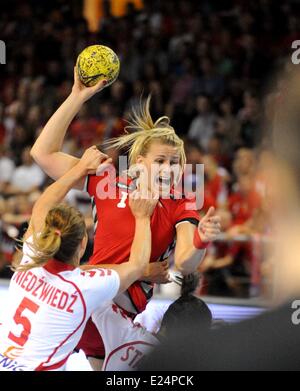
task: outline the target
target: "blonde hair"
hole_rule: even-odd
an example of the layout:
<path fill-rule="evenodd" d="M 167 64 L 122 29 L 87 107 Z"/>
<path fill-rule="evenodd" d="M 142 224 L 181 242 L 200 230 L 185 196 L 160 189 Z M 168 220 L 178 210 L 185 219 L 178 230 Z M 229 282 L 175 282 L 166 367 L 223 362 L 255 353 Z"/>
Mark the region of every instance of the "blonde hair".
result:
<path fill-rule="evenodd" d="M 152 142 L 157 141 L 174 147 L 178 149 L 180 156 L 180 166 L 183 168 L 186 162 L 186 157 L 184 149 L 184 143 L 175 132 L 174 128 L 170 124 L 170 120 L 166 115 L 159 118 L 154 122 L 150 113 L 150 106 L 151 96 L 149 95 L 147 99 L 138 106 L 140 107 L 132 109 L 132 114 L 125 129 L 126 134 L 108 141 L 104 144 L 110 147 L 129 152 L 129 165 L 135 164 L 139 155 L 145 156 L 147 153 Z"/>
<path fill-rule="evenodd" d="M 54 258 L 64 263 L 72 264 L 76 255 L 79 246 L 86 233 L 86 228 L 84 219 L 81 213 L 75 208 L 65 205 L 59 205 L 59 206 L 52 208 L 48 213 L 45 220 L 45 224 L 40 234 L 34 231 L 32 235 L 32 241 L 23 241 L 23 245 L 26 243 L 32 255 L 29 255 L 32 262 L 21 264 L 19 260 L 15 260 L 12 265 L 12 269 L 15 271 L 25 271 L 36 267 L 40 267 L 46 264 L 48 260 Z"/>

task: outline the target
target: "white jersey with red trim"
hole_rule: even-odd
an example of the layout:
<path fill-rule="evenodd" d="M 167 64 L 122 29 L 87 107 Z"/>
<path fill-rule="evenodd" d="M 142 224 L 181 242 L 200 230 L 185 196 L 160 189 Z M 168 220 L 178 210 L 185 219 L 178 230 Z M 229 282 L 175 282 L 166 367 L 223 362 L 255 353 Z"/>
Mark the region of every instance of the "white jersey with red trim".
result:
<path fill-rule="evenodd" d="M 159 343 L 158 339 L 139 324 L 133 322 L 131 318 L 127 316 L 124 310 L 123 310 L 113 302 L 111 304 L 106 306 L 105 310 L 97 310 L 93 313 L 92 318 L 104 342 L 106 355 L 103 367 L 103 371 L 131 371 L 136 370 L 141 359 L 153 349 L 153 347 Z"/>
<path fill-rule="evenodd" d="M 1 304 L 0 311 L 5 311 L 4 321 L 0 328 L 0 346 L 1 362 L 0 369 L 14 368 L 11 360 L 17 360 L 18 365 L 28 370 L 62 370 L 67 359 L 79 341 L 88 319 L 97 308 L 100 312 L 117 294 L 120 284 L 119 276 L 115 271 L 107 269 L 94 269 L 87 271 L 82 270 L 55 260 L 51 260 L 43 267 L 33 268 L 24 272 L 15 272 L 10 283 L 8 303 Z"/>

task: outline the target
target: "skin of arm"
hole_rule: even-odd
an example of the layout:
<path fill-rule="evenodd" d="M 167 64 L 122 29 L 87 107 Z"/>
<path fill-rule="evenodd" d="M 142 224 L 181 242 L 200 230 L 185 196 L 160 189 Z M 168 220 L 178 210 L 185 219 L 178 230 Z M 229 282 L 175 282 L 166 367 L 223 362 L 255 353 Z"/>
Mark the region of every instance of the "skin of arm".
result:
<path fill-rule="evenodd" d="M 201 273 L 206 272 L 210 270 L 214 270 L 223 268 L 231 265 L 232 264 L 234 259 L 231 255 L 227 255 L 224 257 L 220 258 L 216 258 L 209 256 L 205 257 L 205 259 L 202 263 L 199 270 Z"/>
<path fill-rule="evenodd" d="M 70 155 L 61 152 L 63 141 L 67 130 L 71 122 L 79 111 L 84 103 L 95 94 L 103 89 L 107 80 L 101 80 L 93 87 L 85 87 L 78 79 L 77 71 L 74 68 L 74 84 L 70 95 L 50 118 L 33 146 L 31 150 L 31 155 L 36 162 L 52 179 L 56 180 L 61 177 L 78 163 L 79 159 Z M 84 184 L 84 178 L 80 178 L 78 182 L 73 184 L 74 187 L 82 189 Z M 106 159 L 107 155 L 103 154 L 102 160 Z"/>
<path fill-rule="evenodd" d="M 213 269 L 220 269 L 231 265 L 232 264 L 234 259 L 233 258 L 231 255 L 226 255 L 225 257 L 216 259 L 213 263 L 212 266 Z"/>
<path fill-rule="evenodd" d="M 128 289 L 128 287 L 138 280 L 144 274 L 150 259 L 151 251 L 151 237 L 150 218 L 136 218 L 135 234 L 131 249 L 129 261 L 125 263 L 119 265 L 115 265 L 116 269 L 115 269 L 118 273 L 121 281 L 120 285 L 119 292 L 120 293 Z"/>
<path fill-rule="evenodd" d="M 199 229 L 199 234 L 203 243 L 207 243 L 215 239 L 220 232 L 220 216 L 214 216 L 215 210 L 214 208 L 210 208 L 206 215 L 201 220 L 197 228 L 192 224 L 188 222 L 180 224 L 176 227 L 177 239 L 175 249 L 175 267 L 184 275 L 192 273 L 196 271 L 204 257 L 206 252 L 205 249 L 200 250 L 194 247 L 194 237 L 195 229 Z M 115 265 L 113 268 L 120 266 L 127 265 L 129 262 L 122 265 Z M 145 268 L 143 274 L 147 274 Z M 94 268 L 91 266 L 85 266 L 89 268 Z M 140 280 L 141 275 L 139 275 Z"/>
<path fill-rule="evenodd" d="M 184 275 L 192 273 L 196 271 L 204 257 L 206 250 L 204 249 L 198 249 L 194 247 L 194 239 L 195 229 L 198 229 L 201 240 L 204 244 L 216 239 L 220 232 L 221 227 L 220 224 L 220 217 L 215 215 L 215 210 L 212 206 L 203 218 L 202 218 L 197 227 L 188 222 L 179 224 L 176 228 L 177 239 L 175 249 L 175 267 Z"/>
<path fill-rule="evenodd" d="M 145 281 L 153 283 L 161 284 L 165 284 L 170 283 L 169 268 L 169 264 L 167 260 L 162 262 L 155 262 L 149 263 L 146 267 L 142 276 L 137 280 L 141 281 Z M 89 270 L 98 267 L 106 269 L 112 269 L 117 271 L 119 265 L 110 264 L 92 265 L 85 264 L 80 266 L 84 270 Z M 128 261 L 124 264 L 128 265 Z"/>
<path fill-rule="evenodd" d="M 97 170 L 100 164 L 102 158 L 100 153 L 95 146 L 88 149 L 83 156 L 74 167 L 58 180 L 48 187 L 39 198 L 33 207 L 31 221 L 30 219 L 29 227 L 24 237 L 26 240 L 32 233 L 33 227 L 36 232 L 39 232 L 42 228 L 49 210 L 62 201 L 70 189 L 83 177 Z"/>
<path fill-rule="evenodd" d="M 67 154 L 60 152 L 66 132 L 71 122 L 80 109 L 83 103 L 75 94 L 71 93 L 68 97 L 52 116 L 48 121 L 32 148 L 31 151 L 31 155 L 36 162 L 52 179 L 56 180 L 61 177 L 78 163 L 79 159 Z"/>
<path fill-rule="evenodd" d="M 102 268 L 114 270 L 119 274 L 121 285 L 120 283 L 119 293 L 123 292 L 128 289 L 129 286 L 136 281 L 144 274 L 149 262 L 151 251 L 151 239 L 150 220 L 144 219 L 136 220 L 136 227 L 134 239 L 131 248 L 130 257 L 128 261 L 118 265 L 114 264 L 83 265 L 79 267 L 84 270 L 89 270 L 97 268 Z M 147 262 L 143 261 L 147 260 Z"/>
<path fill-rule="evenodd" d="M 169 261 L 167 260 L 163 260 L 165 261 L 153 262 L 149 263 L 144 274 L 140 279 L 140 281 L 145 281 L 153 283 L 162 284 L 166 284 L 172 282 L 170 281 L 169 268 Z"/>
<path fill-rule="evenodd" d="M 119 293 L 126 291 L 130 285 L 131 285 L 136 281 L 144 274 L 149 262 L 151 253 L 151 237 L 150 218 L 136 218 L 135 223 L 135 233 L 133 242 L 131 248 L 130 256 L 128 261 L 118 265 L 113 264 L 97 265 L 82 265 L 80 269 L 89 270 L 97 268 L 106 268 L 114 270 L 119 274 L 120 284 Z"/>
<path fill-rule="evenodd" d="M 197 228 L 193 225 L 188 222 L 187 223 L 181 224 L 176 228 L 177 238 L 175 249 L 175 265 L 178 270 L 184 275 L 189 274 L 194 272 L 202 261 L 205 255 L 206 250 L 199 250 L 195 248 L 193 244 L 194 232 Z"/>

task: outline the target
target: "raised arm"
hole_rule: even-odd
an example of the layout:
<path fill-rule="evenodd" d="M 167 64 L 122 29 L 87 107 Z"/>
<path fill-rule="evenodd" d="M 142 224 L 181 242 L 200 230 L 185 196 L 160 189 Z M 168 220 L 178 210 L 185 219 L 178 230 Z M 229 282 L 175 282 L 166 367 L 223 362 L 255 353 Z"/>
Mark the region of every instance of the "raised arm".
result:
<path fill-rule="evenodd" d="M 37 233 L 41 230 L 45 222 L 45 219 L 50 209 L 61 202 L 65 197 L 69 190 L 82 178 L 89 174 L 94 174 L 99 169 L 100 163 L 103 170 L 111 162 L 111 158 L 101 163 L 102 159 L 102 155 L 95 145 L 86 150 L 81 159 L 64 175 L 46 189 L 36 202 L 33 208 L 32 214 L 28 229 L 25 235 L 25 239 L 31 236 L 33 228 Z"/>
<path fill-rule="evenodd" d="M 67 130 L 71 122 L 79 111 L 83 104 L 94 95 L 103 89 L 107 83 L 107 80 L 102 80 L 92 87 L 85 87 L 79 80 L 76 69 L 74 67 L 74 83 L 71 94 L 68 97 L 47 122 L 40 135 L 31 149 L 31 155 L 36 162 L 52 179 L 56 180 L 62 176 L 78 163 L 79 159 L 70 155 L 61 152 L 63 141 Z M 82 188 L 85 179 L 73 184 L 73 187 Z M 108 157 L 103 154 L 102 159 L 104 160 Z"/>

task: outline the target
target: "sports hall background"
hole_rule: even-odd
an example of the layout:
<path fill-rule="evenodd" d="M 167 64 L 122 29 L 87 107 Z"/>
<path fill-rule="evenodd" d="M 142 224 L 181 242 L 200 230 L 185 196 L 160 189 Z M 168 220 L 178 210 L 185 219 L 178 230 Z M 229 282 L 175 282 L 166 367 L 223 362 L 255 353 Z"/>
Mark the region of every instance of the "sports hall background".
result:
<path fill-rule="evenodd" d="M 205 163 L 205 202 L 203 212 L 213 205 L 221 216 L 224 235 L 209 249 L 207 258 L 201 267 L 203 278 L 199 292 L 207 298 L 216 317 L 231 320 L 242 318 L 257 312 L 263 304 L 262 295 L 268 292 L 268 260 L 262 255 L 269 242 L 268 222 L 264 205 L 266 181 L 264 169 L 269 157 L 265 144 L 265 135 L 268 130 L 265 120 L 272 109 L 272 94 L 266 94 L 275 71 L 280 68 L 299 32 L 299 1 L 246 0 L 142 0 L 133 1 L 119 0 L 77 0 L 27 1 L 5 0 L 1 2 L 0 23 L 0 39 L 6 43 L 6 65 L 0 65 L 0 305 L 0 314 L 11 272 L 8 266 L 15 255 L 15 239 L 20 238 L 30 216 L 33 203 L 50 180 L 30 158 L 30 147 L 50 116 L 68 95 L 72 87 L 73 67 L 77 56 L 85 46 L 98 43 L 110 46 L 118 55 L 121 62 L 121 72 L 117 81 L 87 103 L 73 122 L 64 145 L 64 150 L 79 157 L 89 145 L 100 143 L 121 133 L 130 108 L 138 103 L 141 95 L 152 94 L 152 111 L 154 118 L 165 114 L 169 116 L 176 131 L 185 141 L 188 164 Z M 85 256 L 86 261 L 92 249 L 92 222 L 89 198 L 83 192 L 71 191 L 67 199 L 85 214 L 91 237 L 89 249 Z M 177 288 L 175 284 L 157 288 L 157 302 L 163 306 L 176 296 Z M 116 160 L 118 155 L 111 150 L 112 157 Z"/>

